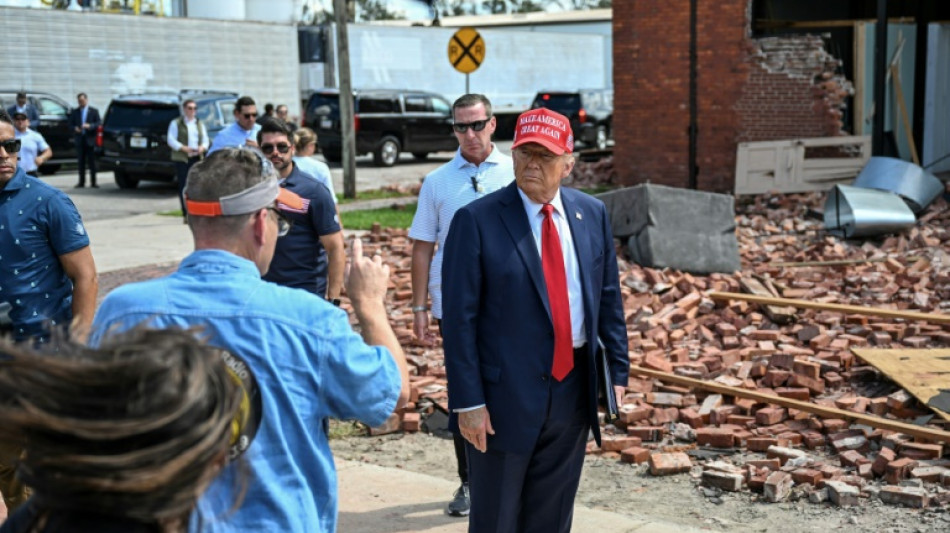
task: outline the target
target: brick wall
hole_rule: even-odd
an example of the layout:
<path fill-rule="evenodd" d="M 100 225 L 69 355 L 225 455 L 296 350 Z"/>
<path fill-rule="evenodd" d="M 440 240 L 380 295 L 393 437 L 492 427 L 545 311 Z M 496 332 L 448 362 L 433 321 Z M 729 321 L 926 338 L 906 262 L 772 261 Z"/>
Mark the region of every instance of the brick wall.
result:
<path fill-rule="evenodd" d="M 838 62 L 823 50 L 819 37 L 803 36 L 751 40 L 751 0 L 698 0 L 698 124 L 697 163 L 699 167 L 698 185 L 701 190 L 728 192 L 734 187 L 735 154 L 737 142 L 834 135 L 841 130 L 841 104 L 850 89 L 846 81 L 830 73 Z M 613 9 L 614 75 L 615 100 L 614 137 L 616 142 L 614 166 L 620 182 L 629 185 L 646 182 L 682 187 L 689 184 L 689 0 L 640 1 L 616 0 Z"/>

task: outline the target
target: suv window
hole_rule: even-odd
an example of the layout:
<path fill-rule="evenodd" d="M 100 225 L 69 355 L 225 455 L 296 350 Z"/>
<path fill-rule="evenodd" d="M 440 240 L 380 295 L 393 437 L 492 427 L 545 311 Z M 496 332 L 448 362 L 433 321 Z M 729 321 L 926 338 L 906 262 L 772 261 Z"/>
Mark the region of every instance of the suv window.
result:
<path fill-rule="evenodd" d="M 58 102 L 47 98 L 37 98 L 36 101 L 39 112 L 42 115 L 53 115 L 61 117 L 66 117 L 68 113 L 68 109 Z"/>
<path fill-rule="evenodd" d="M 538 95 L 532 108 L 537 108 L 544 107 L 565 115 L 569 116 L 577 111 L 581 107 L 580 94 L 566 94 L 544 93 Z"/>
<path fill-rule="evenodd" d="M 431 100 L 433 111 L 445 115 L 451 115 L 451 105 L 446 101 L 440 98 L 433 98 Z"/>
<path fill-rule="evenodd" d="M 405 97 L 405 108 L 406 112 L 430 112 L 431 110 L 430 99 L 424 96 L 415 95 L 411 95 Z"/>
<path fill-rule="evenodd" d="M 357 113 L 398 113 L 399 109 L 398 102 L 393 98 L 367 97 L 360 97 L 357 106 Z M 336 108 L 336 115 L 339 116 L 339 112 Z"/>
<path fill-rule="evenodd" d="M 146 105 L 118 102 L 113 102 L 108 115 L 109 126 L 115 128 L 132 128 L 154 130 L 166 130 L 170 122 L 180 115 L 178 108 L 174 106 L 170 106 L 150 104 Z"/>
<path fill-rule="evenodd" d="M 221 102 L 217 101 L 209 101 L 205 102 L 199 102 L 197 105 L 196 117 L 204 123 L 205 127 L 209 130 L 220 130 L 229 124 L 234 121 L 233 115 L 233 111 L 235 103 L 232 101 Z"/>

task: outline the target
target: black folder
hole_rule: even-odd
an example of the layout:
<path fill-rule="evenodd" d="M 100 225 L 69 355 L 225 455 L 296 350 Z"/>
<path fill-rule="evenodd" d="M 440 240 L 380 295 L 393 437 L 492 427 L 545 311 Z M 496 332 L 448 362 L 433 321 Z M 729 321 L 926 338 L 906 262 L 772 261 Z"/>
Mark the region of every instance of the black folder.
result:
<path fill-rule="evenodd" d="M 616 396 L 607 357 L 606 350 L 602 341 L 598 338 L 598 345 L 595 356 L 595 363 L 597 371 L 598 397 L 598 402 L 600 406 L 604 408 L 606 423 L 612 423 L 619 418 L 619 407 L 617 404 Z"/>

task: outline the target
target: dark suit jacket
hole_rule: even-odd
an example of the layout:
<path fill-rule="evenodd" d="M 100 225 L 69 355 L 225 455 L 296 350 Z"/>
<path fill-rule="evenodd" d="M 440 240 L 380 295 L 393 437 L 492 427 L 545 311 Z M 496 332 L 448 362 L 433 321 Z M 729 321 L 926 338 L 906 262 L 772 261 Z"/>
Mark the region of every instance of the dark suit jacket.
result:
<path fill-rule="evenodd" d="M 443 334 L 448 381 L 450 410 L 486 404 L 496 435 L 488 437 L 488 449 L 526 454 L 534 444 L 542 426 L 549 386 L 554 335 L 541 260 L 516 183 L 471 203 L 455 212 L 445 246 L 443 265 Z M 627 384 L 629 369 L 627 341 L 613 238 L 605 204 L 579 191 L 562 187 L 561 196 L 579 263 L 589 361 L 589 422 L 598 441 L 596 367 L 592 364 L 598 336 L 605 344 L 614 384 Z M 454 413 L 449 421 L 454 431 L 458 428 Z"/>
<path fill-rule="evenodd" d="M 92 106 L 88 106 L 86 122 L 90 124 L 90 128 L 80 133 L 75 133 L 75 128 L 83 126 L 81 108 L 75 108 L 69 112 L 68 123 L 71 132 L 73 132 L 76 142 L 76 146 L 80 146 L 80 142 L 85 142 L 89 146 L 94 146 L 96 135 L 96 130 L 101 122 L 100 116 L 98 110 Z"/>
<path fill-rule="evenodd" d="M 30 121 L 31 125 L 30 127 L 34 129 L 39 126 L 40 116 L 35 106 L 29 103 L 27 103 L 24 109 L 24 111 Z M 16 104 L 15 104 L 7 108 L 7 111 L 11 118 L 12 118 L 17 108 Z"/>

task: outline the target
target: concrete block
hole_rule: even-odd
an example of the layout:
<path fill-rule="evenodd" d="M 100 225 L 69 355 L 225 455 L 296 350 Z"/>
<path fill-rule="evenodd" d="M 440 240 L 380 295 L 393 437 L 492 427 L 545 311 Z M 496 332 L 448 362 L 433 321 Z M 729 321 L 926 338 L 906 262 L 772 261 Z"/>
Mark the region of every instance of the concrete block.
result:
<path fill-rule="evenodd" d="M 633 260 L 643 266 L 654 268 L 669 267 L 690 272 L 704 273 L 721 272 L 731 273 L 741 268 L 735 231 L 734 197 L 728 195 L 648 184 L 644 184 L 598 195 L 606 205 L 615 237 L 627 238 L 627 248 Z"/>

